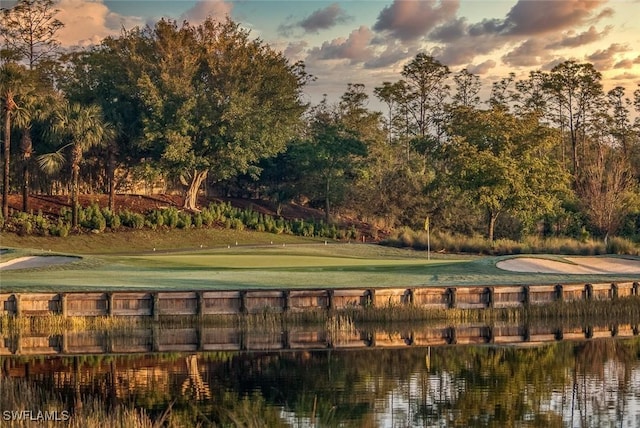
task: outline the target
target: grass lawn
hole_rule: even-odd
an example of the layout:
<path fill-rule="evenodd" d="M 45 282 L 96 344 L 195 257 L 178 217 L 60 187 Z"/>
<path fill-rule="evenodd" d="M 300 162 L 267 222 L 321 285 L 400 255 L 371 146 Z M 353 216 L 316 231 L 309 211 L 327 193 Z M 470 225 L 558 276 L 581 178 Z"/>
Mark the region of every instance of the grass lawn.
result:
<path fill-rule="evenodd" d="M 406 287 L 429 286 L 539 284 L 600 282 L 639 279 L 621 275 L 573 275 L 514 273 L 495 268 L 495 263 L 505 257 L 487 257 L 435 255 L 428 261 L 424 252 L 360 244 L 315 244 L 269 243 L 251 247 L 235 246 L 235 240 L 228 246 L 173 252 L 150 252 L 127 255 L 87 255 L 79 262 L 34 269 L 2 271 L 1 292 L 36 291 L 177 290 L 207 290 L 261 288 Z M 4 260 L 15 255 L 34 254 L 34 251 L 19 251 L 1 256 Z M 280 235 L 265 235 L 272 238 Z"/>

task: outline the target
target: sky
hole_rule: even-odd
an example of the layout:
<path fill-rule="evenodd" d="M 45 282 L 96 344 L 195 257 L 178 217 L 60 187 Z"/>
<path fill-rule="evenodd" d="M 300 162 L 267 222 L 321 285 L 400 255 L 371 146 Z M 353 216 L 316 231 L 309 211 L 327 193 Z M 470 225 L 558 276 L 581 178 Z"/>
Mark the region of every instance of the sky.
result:
<path fill-rule="evenodd" d="M 592 63 L 602 73 L 605 90 L 624 85 L 629 96 L 640 82 L 640 0 L 353 0 L 333 1 L 289 0 L 58 0 L 59 18 L 66 26 L 58 35 L 64 46 L 89 46 L 110 35 L 118 35 L 122 28 L 151 25 L 163 17 L 197 24 L 209 16 L 219 20 L 229 16 L 257 37 L 283 53 L 292 61 L 304 60 L 307 71 L 317 78 L 305 90 L 310 102 L 318 102 L 325 93 L 331 101 L 337 101 L 349 83 L 363 83 L 370 92 L 385 81 L 398 81 L 404 65 L 421 52 L 433 56 L 455 72 L 465 69 L 480 76 L 486 89 L 492 82 L 513 72 L 524 80 L 533 69 L 547 71 L 560 62 L 567 60 Z"/>

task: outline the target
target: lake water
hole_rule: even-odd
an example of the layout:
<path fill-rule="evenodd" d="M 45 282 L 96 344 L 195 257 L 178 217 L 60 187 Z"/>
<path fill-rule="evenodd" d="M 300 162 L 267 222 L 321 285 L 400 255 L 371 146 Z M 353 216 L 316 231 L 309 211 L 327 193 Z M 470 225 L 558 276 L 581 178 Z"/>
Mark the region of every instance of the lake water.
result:
<path fill-rule="evenodd" d="M 204 352 L 155 352 L 130 354 L 2 356 L 2 380 L 17 379 L 58 395 L 69 409 L 97 399 L 104 406 L 132 406 L 143 410 L 155 420 L 168 413 L 187 426 L 200 426 L 334 427 L 640 427 L 640 337 L 627 338 L 598 338 L 575 340 L 559 340 L 552 338 L 547 342 L 452 344 L 433 346 L 385 346 L 381 340 L 359 347 L 263 350 L 223 350 Z"/>

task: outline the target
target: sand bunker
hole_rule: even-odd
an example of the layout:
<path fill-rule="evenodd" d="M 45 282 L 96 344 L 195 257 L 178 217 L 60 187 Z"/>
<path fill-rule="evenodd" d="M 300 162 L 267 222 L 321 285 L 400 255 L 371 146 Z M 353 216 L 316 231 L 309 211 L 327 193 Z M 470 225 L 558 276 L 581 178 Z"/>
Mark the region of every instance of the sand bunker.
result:
<path fill-rule="evenodd" d="M 565 257 L 566 263 L 561 261 L 541 258 L 519 257 L 498 262 L 496 266 L 501 269 L 515 272 L 538 273 L 571 274 L 640 274 L 640 260 L 609 257 Z"/>
<path fill-rule="evenodd" d="M 27 257 L 16 258 L 5 262 L 0 263 L 0 270 L 12 270 L 34 268 L 70 263 L 81 259 L 78 257 L 56 256 L 31 256 Z"/>

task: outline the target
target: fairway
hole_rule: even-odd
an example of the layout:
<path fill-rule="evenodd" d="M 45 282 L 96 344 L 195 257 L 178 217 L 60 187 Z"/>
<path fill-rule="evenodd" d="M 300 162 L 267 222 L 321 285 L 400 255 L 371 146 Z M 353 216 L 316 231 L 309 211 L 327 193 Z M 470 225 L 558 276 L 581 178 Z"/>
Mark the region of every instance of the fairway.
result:
<path fill-rule="evenodd" d="M 496 267 L 496 263 L 508 259 L 504 257 L 482 257 L 447 255 L 433 255 L 429 261 L 424 252 L 360 244 L 316 244 L 291 246 L 234 247 L 185 252 L 163 253 L 154 252 L 127 256 L 87 256 L 71 263 L 16 270 L 2 271 L 2 292 L 37 292 L 135 290 L 209 290 L 355 287 L 359 288 L 476 285 L 499 285 L 577 283 L 630 280 L 637 281 L 638 274 L 580 275 L 509 272 Z M 15 251 L 3 256 L 3 261 L 26 254 L 34 256 L 33 252 Z"/>

